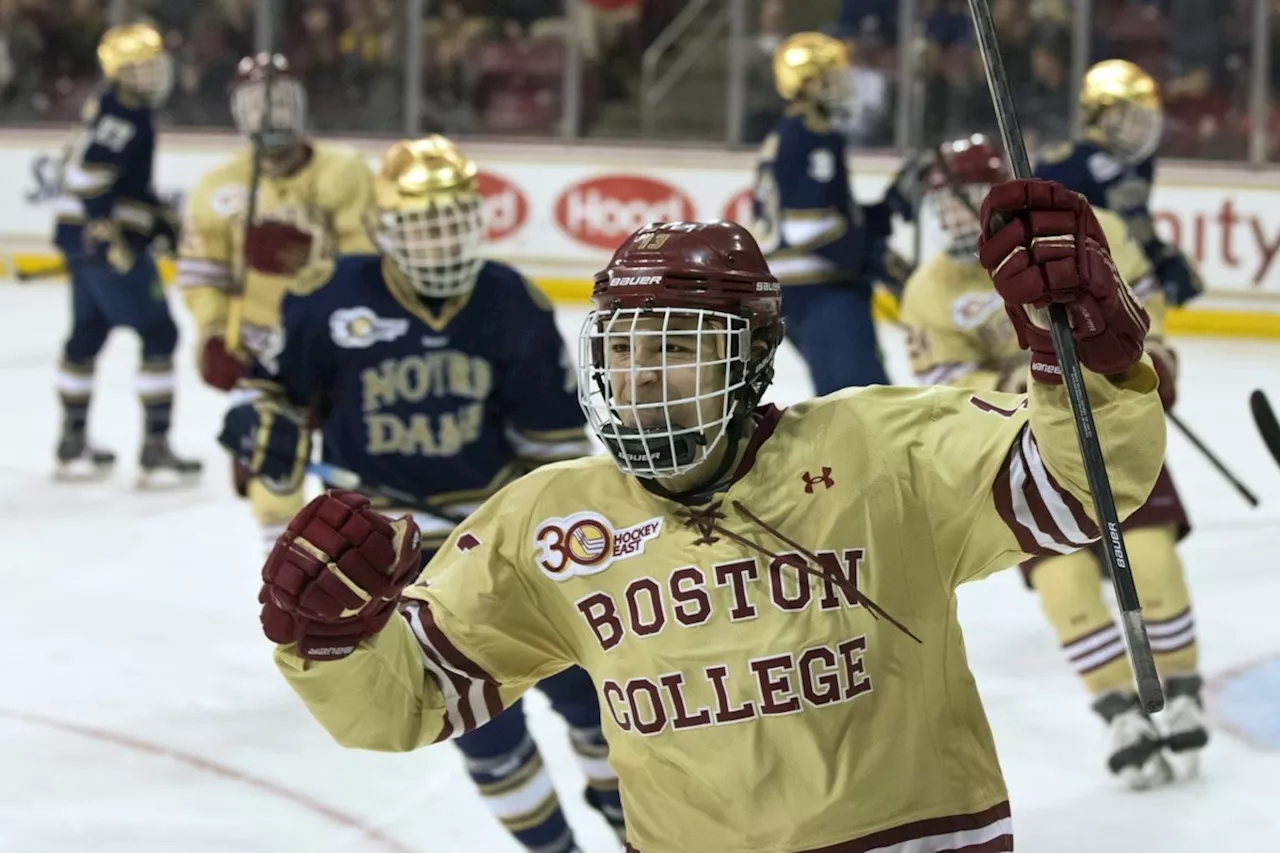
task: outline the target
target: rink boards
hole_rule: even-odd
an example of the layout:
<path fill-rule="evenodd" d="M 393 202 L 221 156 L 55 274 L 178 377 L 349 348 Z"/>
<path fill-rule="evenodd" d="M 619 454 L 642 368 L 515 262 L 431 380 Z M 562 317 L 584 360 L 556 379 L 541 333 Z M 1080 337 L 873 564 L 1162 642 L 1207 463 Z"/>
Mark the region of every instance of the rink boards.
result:
<path fill-rule="evenodd" d="M 480 187 L 485 196 L 490 254 L 525 269 L 558 303 L 579 303 L 588 299 L 591 275 L 603 266 L 621 239 L 650 220 L 721 218 L 749 222 L 754 153 L 747 151 L 534 143 L 467 142 L 466 149 L 481 165 Z M 1172 312 L 1168 322 L 1172 333 L 1280 338 L 1280 173 L 1226 165 L 1170 163 L 1162 166 L 1153 195 L 1153 214 L 1158 232 L 1197 263 L 1207 284 L 1207 294 L 1190 309 Z M 0 199 L 0 274 L 36 281 L 59 279 L 60 263 L 49 245 L 63 133 L 13 132 L 0 145 L 0 184 L 8 189 Z M 157 161 L 157 190 L 179 205 L 202 175 L 244 143 L 232 135 L 162 134 Z M 864 202 L 877 200 L 900 162 L 895 156 L 857 154 L 852 165 L 855 197 Z M 941 236 L 927 216 L 918 236 L 910 225 L 896 230 L 893 245 L 904 257 L 926 257 L 941 248 Z M 368 154 L 373 167 L 387 140 L 343 140 Z M 893 301 L 883 294 L 877 304 L 883 319 L 896 318 Z"/>

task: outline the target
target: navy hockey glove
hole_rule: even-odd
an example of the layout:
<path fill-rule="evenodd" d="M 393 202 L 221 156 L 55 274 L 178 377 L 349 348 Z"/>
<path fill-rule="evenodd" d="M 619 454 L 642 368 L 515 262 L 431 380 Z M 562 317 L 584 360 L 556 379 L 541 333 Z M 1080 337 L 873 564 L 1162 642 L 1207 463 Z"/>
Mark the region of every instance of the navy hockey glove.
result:
<path fill-rule="evenodd" d="M 311 449 L 311 432 L 306 412 L 277 397 L 266 394 L 257 389 L 237 389 L 232 395 L 232 404 L 227 413 L 218 440 L 244 467 L 270 491 L 277 494 L 289 494 L 300 488 Z"/>
<path fill-rule="evenodd" d="M 928 188 L 928 177 L 932 164 L 923 152 L 918 152 L 912 156 L 906 158 L 891 181 L 880 204 L 889 212 L 898 216 L 907 222 L 914 222 Z"/>
<path fill-rule="evenodd" d="M 1174 306 L 1184 305 L 1200 295 L 1204 289 L 1204 284 L 1199 274 L 1180 250 L 1161 241 L 1156 240 L 1147 244 L 1144 248 L 1160 281 L 1168 303 Z"/>

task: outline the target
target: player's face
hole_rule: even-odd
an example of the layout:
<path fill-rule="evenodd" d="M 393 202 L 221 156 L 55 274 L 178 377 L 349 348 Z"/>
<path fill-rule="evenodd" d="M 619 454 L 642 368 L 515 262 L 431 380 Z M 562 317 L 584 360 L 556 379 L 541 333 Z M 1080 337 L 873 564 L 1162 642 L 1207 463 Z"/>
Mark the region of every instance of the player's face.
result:
<path fill-rule="evenodd" d="M 694 315 L 660 314 L 652 317 L 640 316 L 620 329 L 610 330 L 605 339 L 606 359 L 614 404 L 624 425 L 633 428 L 693 428 L 720 420 L 725 402 L 726 355 L 727 341 L 723 324 Z"/>

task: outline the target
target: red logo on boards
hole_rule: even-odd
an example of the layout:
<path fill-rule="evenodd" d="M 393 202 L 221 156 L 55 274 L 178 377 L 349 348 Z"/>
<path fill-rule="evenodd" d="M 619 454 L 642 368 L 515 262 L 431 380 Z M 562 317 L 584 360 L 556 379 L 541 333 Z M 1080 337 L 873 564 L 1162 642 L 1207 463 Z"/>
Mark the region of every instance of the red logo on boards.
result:
<path fill-rule="evenodd" d="M 728 221 L 735 222 L 750 229 L 754 219 L 753 210 L 753 201 L 754 197 L 752 188 L 746 188 L 737 192 L 727 200 L 721 212 L 721 218 Z"/>
<path fill-rule="evenodd" d="M 528 202 L 523 192 L 515 185 L 499 175 L 488 172 L 478 172 L 477 177 L 478 189 L 483 198 L 486 240 L 495 241 L 504 239 L 513 235 L 525 224 L 528 214 Z"/>
<path fill-rule="evenodd" d="M 685 221 L 697 219 L 693 202 L 679 189 L 662 181 L 638 175 L 609 175 L 589 179 L 569 187 L 558 198 L 555 205 L 555 220 L 564 232 L 577 241 L 601 249 L 614 251 L 623 239 L 648 223 L 666 221 Z"/>

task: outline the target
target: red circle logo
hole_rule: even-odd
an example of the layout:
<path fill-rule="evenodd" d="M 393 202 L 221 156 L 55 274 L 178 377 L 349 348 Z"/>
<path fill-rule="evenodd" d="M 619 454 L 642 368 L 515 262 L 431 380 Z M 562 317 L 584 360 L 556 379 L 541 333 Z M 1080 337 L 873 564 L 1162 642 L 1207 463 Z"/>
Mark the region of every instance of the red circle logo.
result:
<path fill-rule="evenodd" d="M 745 188 L 732 195 L 725 203 L 721 212 L 721 219 L 737 223 L 747 228 L 751 227 L 754 220 L 753 207 L 754 194 L 752 188 Z"/>
<path fill-rule="evenodd" d="M 609 175 L 589 179 L 571 186 L 561 193 L 555 204 L 555 219 L 560 228 L 573 239 L 590 246 L 613 252 L 628 235 L 652 222 L 693 220 L 697 216 L 692 201 L 679 189 L 665 182 L 640 175 Z"/>
<path fill-rule="evenodd" d="M 522 228 L 528 218 L 528 202 L 523 192 L 514 184 L 497 174 L 482 171 L 477 174 L 477 187 L 483 199 L 486 241 L 498 241 L 510 237 Z"/>

